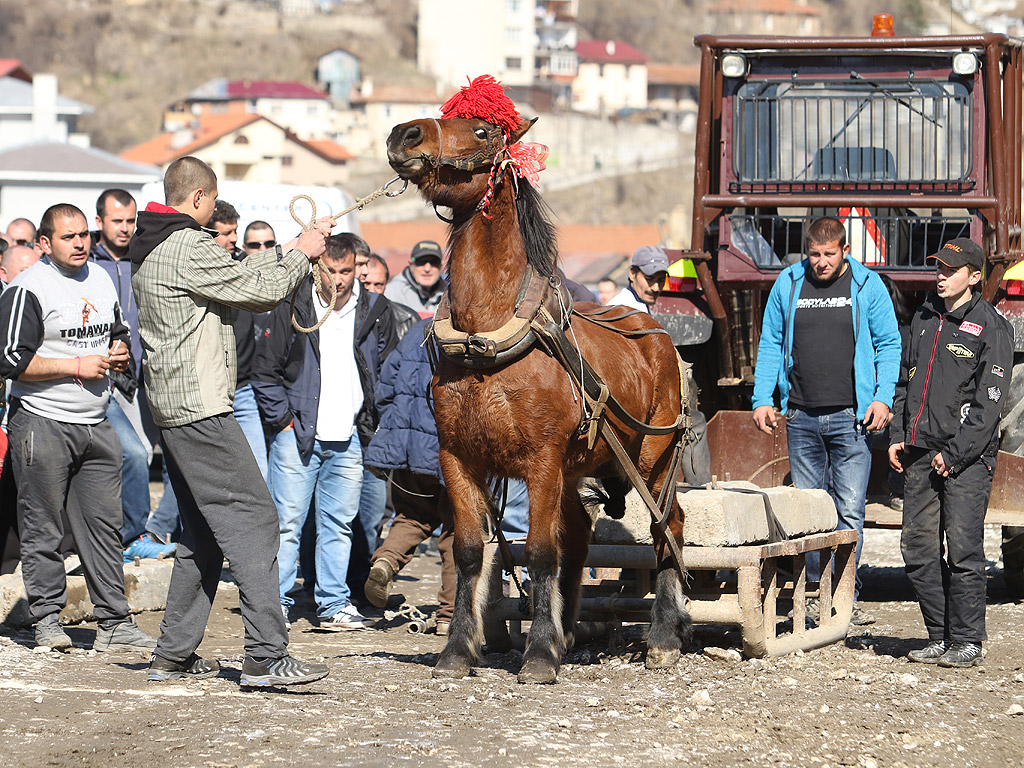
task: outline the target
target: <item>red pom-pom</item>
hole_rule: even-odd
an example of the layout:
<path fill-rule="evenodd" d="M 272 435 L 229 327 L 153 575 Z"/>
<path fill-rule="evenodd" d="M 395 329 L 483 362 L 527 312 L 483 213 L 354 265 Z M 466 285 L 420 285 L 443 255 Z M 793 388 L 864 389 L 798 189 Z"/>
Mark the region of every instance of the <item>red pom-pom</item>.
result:
<path fill-rule="evenodd" d="M 513 102 L 505 93 L 504 87 L 490 75 L 481 75 L 470 81 L 469 86 L 464 86 L 441 107 L 442 119 L 459 118 L 477 118 L 501 127 L 507 138 L 519 126 L 521 118 Z"/>

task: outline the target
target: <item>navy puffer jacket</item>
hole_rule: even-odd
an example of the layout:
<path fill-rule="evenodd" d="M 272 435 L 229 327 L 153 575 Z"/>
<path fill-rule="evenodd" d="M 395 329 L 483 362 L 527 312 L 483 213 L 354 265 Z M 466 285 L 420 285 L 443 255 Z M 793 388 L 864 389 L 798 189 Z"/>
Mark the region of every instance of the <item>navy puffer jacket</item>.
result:
<path fill-rule="evenodd" d="M 435 419 L 430 407 L 429 390 L 432 375 L 429 363 L 427 346 L 423 343 L 425 327 L 430 320 L 422 320 L 406 332 L 396 349 L 386 358 L 377 387 L 376 405 L 380 419 L 378 429 L 364 455 L 364 463 L 369 466 L 387 470 L 406 469 L 416 473 L 440 477 L 438 440 Z"/>

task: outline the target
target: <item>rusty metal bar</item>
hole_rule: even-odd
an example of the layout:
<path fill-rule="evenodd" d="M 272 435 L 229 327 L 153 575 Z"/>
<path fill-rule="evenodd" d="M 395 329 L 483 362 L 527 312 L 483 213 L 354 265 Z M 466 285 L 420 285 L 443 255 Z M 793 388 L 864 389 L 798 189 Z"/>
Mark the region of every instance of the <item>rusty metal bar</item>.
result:
<path fill-rule="evenodd" d="M 703 251 L 708 212 L 701 200 L 710 192 L 711 169 L 710 164 L 713 126 L 715 121 L 714 109 L 718 92 L 713 81 L 714 63 L 711 50 L 705 46 L 702 50 L 701 62 L 694 176 L 693 214 L 690 251 Z M 715 282 L 706 261 L 694 261 L 695 270 L 711 312 L 723 374 L 730 379 L 734 377 L 734 367 L 731 343 L 731 330 L 729 320 Z"/>
<path fill-rule="evenodd" d="M 1008 44 L 1008 35 L 997 33 L 986 33 L 977 35 L 867 37 L 788 37 L 729 35 L 697 35 L 693 41 L 696 46 L 714 48 L 761 49 L 768 53 L 792 53 L 787 49 L 810 50 L 849 49 L 949 49 L 954 53 L 965 47 L 978 47 L 994 44 Z"/>
<path fill-rule="evenodd" d="M 1009 170 L 1006 166 L 1006 151 L 1000 83 L 1000 51 L 995 45 L 988 45 L 986 49 L 985 84 L 986 98 L 988 102 L 988 118 L 991 141 L 990 153 L 991 161 L 992 189 L 998 205 L 998 214 L 996 224 L 996 254 L 1005 254 L 1008 249 L 1008 242 L 1006 217 L 1009 213 L 1007 201 L 1008 188 L 1007 175 Z"/>
<path fill-rule="evenodd" d="M 822 195 L 794 194 L 766 194 L 754 193 L 728 194 L 709 194 L 704 196 L 702 203 L 707 206 L 718 208 L 753 207 L 846 207 L 850 206 L 964 208 L 970 209 L 995 208 L 1000 200 L 994 196 L 967 196 L 888 194 L 870 195 L 851 192 L 837 192 Z"/>

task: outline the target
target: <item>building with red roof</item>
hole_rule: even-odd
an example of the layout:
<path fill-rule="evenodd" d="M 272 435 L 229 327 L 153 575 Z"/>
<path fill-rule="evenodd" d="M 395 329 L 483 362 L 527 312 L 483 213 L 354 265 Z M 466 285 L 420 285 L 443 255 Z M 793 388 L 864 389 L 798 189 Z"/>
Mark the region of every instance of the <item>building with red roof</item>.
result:
<path fill-rule="evenodd" d="M 200 115 L 187 124 L 173 131 L 166 132 L 121 153 L 121 159 L 165 168 L 174 160 L 187 155 L 195 156 L 210 164 L 220 179 L 273 183 L 331 186 L 345 184 L 348 179 L 347 163 L 353 156 L 344 148 L 329 140 L 303 140 L 284 127 L 261 115 L 238 113 Z"/>
<path fill-rule="evenodd" d="M 572 107 L 577 111 L 601 114 L 646 109 L 648 105 L 647 98 L 647 56 L 624 41 L 612 40 L 590 40 L 577 42 L 578 71 L 572 85 Z"/>
<path fill-rule="evenodd" d="M 328 93 L 296 81 L 247 80 L 232 80 L 218 78 L 206 82 L 169 107 L 164 116 L 164 130 L 174 131 L 190 124 L 195 118 L 207 115 L 261 115 L 272 120 L 303 139 L 324 138 L 333 135 L 333 111 Z"/>

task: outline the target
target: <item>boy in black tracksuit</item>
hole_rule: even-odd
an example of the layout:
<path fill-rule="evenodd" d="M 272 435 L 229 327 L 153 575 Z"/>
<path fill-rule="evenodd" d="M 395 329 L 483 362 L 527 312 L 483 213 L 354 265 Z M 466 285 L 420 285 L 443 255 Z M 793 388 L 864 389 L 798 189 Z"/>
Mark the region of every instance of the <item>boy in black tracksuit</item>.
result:
<path fill-rule="evenodd" d="M 937 289 L 915 313 L 896 391 L 889 457 L 892 468 L 907 474 L 901 546 L 907 573 L 914 586 L 929 637 L 927 646 L 909 653 L 910 660 L 950 667 L 968 667 L 983 663 L 981 644 L 985 639 L 985 558 L 983 548 L 983 528 L 995 464 L 999 416 L 1009 385 L 1013 351 L 1013 330 L 1007 321 L 974 290 L 982 279 L 984 251 L 968 238 L 957 238 L 928 258 L 937 261 Z"/>

